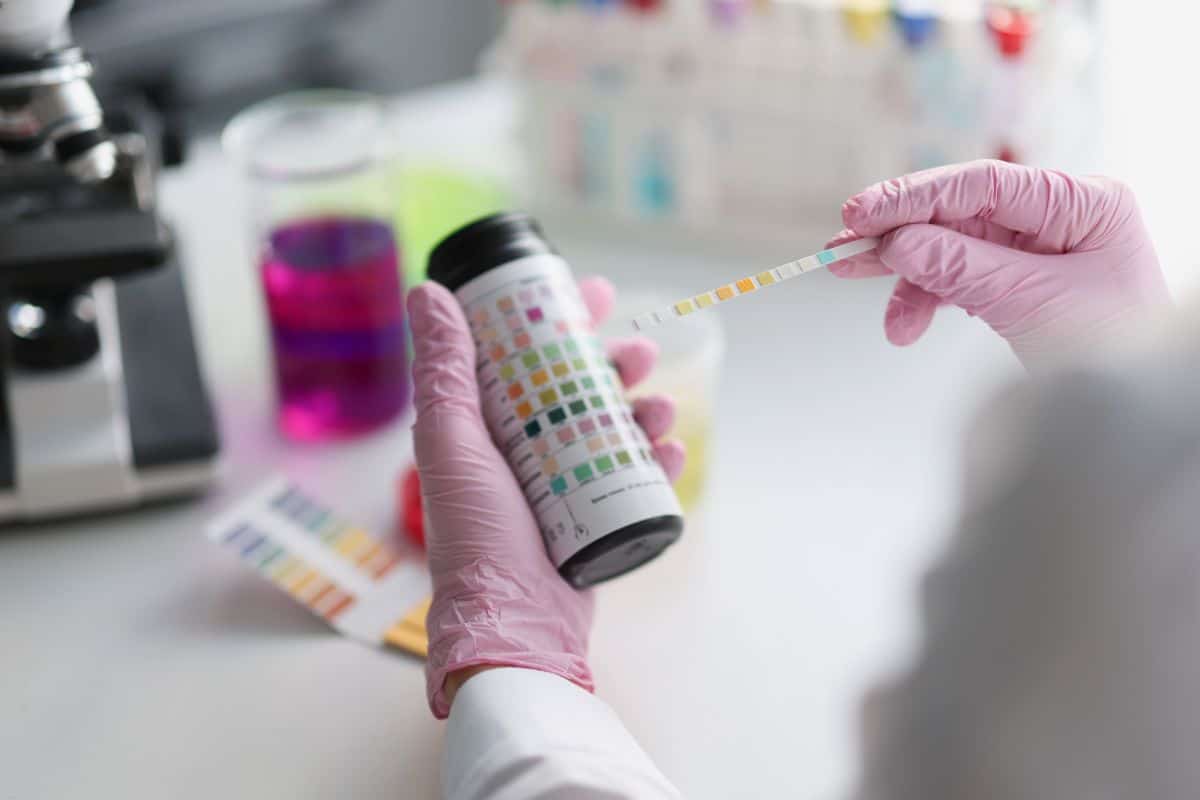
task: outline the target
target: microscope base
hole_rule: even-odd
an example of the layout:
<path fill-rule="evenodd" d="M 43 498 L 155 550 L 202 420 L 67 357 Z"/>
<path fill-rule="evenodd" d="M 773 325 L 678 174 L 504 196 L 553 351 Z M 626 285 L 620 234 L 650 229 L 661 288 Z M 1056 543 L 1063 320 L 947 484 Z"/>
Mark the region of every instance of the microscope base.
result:
<path fill-rule="evenodd" d="M 38 519 L 116 509 L 199 492 L 212 482 L 218 449 L 217 429 L 197 357 L 180 269 L 173 261 L 163 267 L 121 279 L 98 281 L 93 287 L 101 345 L 99 355 L 79 367 L 49 371 L 7 370 L 0 407 L 0 522 Z"/>

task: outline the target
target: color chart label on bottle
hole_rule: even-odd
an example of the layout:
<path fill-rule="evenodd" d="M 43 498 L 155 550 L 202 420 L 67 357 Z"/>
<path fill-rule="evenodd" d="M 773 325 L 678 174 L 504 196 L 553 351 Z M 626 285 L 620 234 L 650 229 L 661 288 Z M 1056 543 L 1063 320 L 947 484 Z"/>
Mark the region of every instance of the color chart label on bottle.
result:
<path fill-rule="evenodd" d="M 608 361 L 601 342 L 590 332 L 590 319 L 567 265 L 557 256 L 542 255 L 523 258 L 484 274 L 456 290 L 475 336 L 478 358 L 477 370 L 489 431 L 508 461 L 536 515 L 552 559 L 558 567 L 586 545 L 635 522 L 658 516 L 682 514 L 673 491 L 622 395 L 619 378 Z"/>

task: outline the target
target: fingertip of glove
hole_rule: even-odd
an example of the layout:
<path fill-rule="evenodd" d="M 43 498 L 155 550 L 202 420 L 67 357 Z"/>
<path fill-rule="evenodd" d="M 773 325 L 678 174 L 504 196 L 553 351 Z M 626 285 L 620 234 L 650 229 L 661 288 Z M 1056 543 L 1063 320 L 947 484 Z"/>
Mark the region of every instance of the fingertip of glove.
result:
<path fill-rule="evenodd" d="M 825 249 L 830 249 L 862 238 L 853 231 L 849 229 L 844 229 L 827 241 L 824 246 Z"/>
<path fill-rule="evenodd" d="M 679 440 L 672 439 L 657 443 L 653 446 L 655 457 L 672 483 L 678 480 L 684 469 L 687 455 L 686 446 Z"/>
<path fill-rule="evenodd" d="M 848 230 L 861 233 L 858 226 L 862 224 L 869 217 L 865 203 L 867 191 L 852 197 L 843 204 L 841 211 L 844 225 Z"/>
<path fill-rule="evenodd" d="M 656 341 L 645 336 L 637 335 L 626 337 L 616 337 L 608 341 L 606 345 L 606 351 L 610 359 L 615 362 L 624 379 L 630 380 L 630 376 L 623 374 L 626 369 L 640 374 L 649 372 L 657 361 L 660 354 L 660 346 Z"/>
<path fill-rule="evenodd" d="M 453 297 L 447 289 L 439 284 L 431 282 L 424 282 L 411 289 L 408 293 L 407 304 L 410 326 L 416 334 L 426 334 L 438 324 L 437 312 L 446 308 L 449 304 L 454 303 Z"/>
<path fill-rule="evenodd" d="M 832 264 L 828 267 L 828 271 L 835 276 L 841 278 L 850 278 L 857 277 L 859 271 L 856 265 L 849 260 Z"/>
<path fill-rule="evenodd" d="M 674 399 L 667 395 L 653 394 L 647 396 L 639 397 L 633 404 L 634 417 L 648 433 L 652 439 L 664 435 L 674 424 L 677 408 Z"/>
<path fill-rule="evenodd" d="M 929 320 L 900 304 L 892 303 L 885 314 L 885 336 L 891 344 L 898 347 L 907 347 L 915 343 L 929 327 Z"/>
<path fill-rule="evenodd" d="M 607 277 L 596 275 L 590 275 L 579 279 L 578 286 L 581 293 L 585 295 L 598 295 L 602 299 L 607 300 L 610 296 L 615 302 L 616 289 L 613 283 Z"/>
<path fill-rule="evenodd" d="M 579 280 L 577 285 L 594 327 L 602 325 L 611 315 L 615 307 L 617 291 L 613 283 L 603 276 L 589 276 Z"/>

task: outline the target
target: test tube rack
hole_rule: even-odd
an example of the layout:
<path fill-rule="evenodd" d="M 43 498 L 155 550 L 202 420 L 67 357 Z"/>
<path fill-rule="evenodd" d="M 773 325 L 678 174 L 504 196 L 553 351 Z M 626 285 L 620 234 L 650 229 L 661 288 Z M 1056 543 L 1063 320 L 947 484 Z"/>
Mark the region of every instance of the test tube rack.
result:
<path fill-rule="evenodd" d="M 701 232 L 783 234 L 816 214 L 824 222 L 848 195 L 876 181 L 925 168 L 979 158 L 999 158 L 1072 170 L 1091 169 L 1100 108 L 1097 96 L 1098 13 L 1093 0 L 926 1 L 919 5 L 861 0 L 727 0 L 521 1 L 509 3 L 504 28 L 488 59 L 492 69 L 510 77 L 518 90 L 521 149 L 526 155 L 530 207 L 539 212 L 569 210 L 618 220 L 660 223 Z"/>

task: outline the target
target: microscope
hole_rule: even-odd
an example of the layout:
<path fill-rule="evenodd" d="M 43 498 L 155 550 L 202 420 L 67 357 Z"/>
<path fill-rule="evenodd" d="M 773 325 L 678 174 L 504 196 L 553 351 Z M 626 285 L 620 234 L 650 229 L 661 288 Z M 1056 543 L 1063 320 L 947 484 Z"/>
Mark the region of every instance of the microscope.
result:
<path fill-rule="evenodd" d="M 92 64 L 73 42 L 67 20 L 74 0 L 4 0 L 0 9 L 0 329 L 0 522 L 112 510 L 199 491 L 211 481 L 218 449 L 216 425 L 198 361 L 182 277 L 169 228 L 157 217 L 155 203 L 160 141 L 149 109 L 103 109 L 91 84 Z"/>

